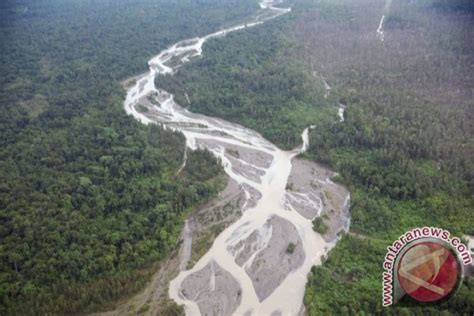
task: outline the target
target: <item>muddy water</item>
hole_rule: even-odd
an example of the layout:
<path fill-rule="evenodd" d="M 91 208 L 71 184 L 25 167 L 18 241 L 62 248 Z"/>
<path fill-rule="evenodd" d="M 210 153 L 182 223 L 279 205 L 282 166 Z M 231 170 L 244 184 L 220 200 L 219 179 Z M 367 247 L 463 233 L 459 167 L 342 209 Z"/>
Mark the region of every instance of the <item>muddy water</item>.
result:
<path fill-rule="evenodd" d="M 254 131 L 220 119 L 192 113 L 176 104 L 172 95 L 154 86 L 154 77 L 164 74 L 172 74 L 180 67 L 202 53 L 202 46 L 208 39 L 223 36 L 228 33 L 255 26 L 291 11 L 287 9 L 274 7 L 274 2 L 266 0 L 260 3 L 261 13 L 251 21 L 198 38 L 182 41 L 165 50 L 149 61 L 150 71 L 137 80 L 136 84 L 128 90 L 124 106 L 126 111 L 144 124 L 160 124 L 164 127 L 180 131 L 186 136 L 186 144 L 189 149 L 205 148 L 221 159 L 226 173 L 245 189 L 245 196 L 248 201 L 256 201 L 255 206 L 246 210 L 240 219 L 226 229 L 218 236 L 210 250 L 189 270 L 184 270 L 184 262 L 180 274 L 170 283 L 169 296 L 179 304 L 184 304 L 187 315 L 211 314 L 268 315 L 278 311 L 283 315 L 294 315 L 301 312 L 307 275 L 313 265 L 320 264 L 320 258 L 336 243 L 326 241 L 312 229 L 312 222 L 287 205 L 292 203 L 287 198 L 287 183 L 292 167 L 292 159 L 309 146 L 308 128 L 302 132 L 302 146 L 290 151 L 281 150 Z M 253 266 L 252 275 L 248 272 L 258 255 L 261 263 L 266 261 L 262 254 L 275 261 L 275 257 L 281 256 L 294 261 L 281 268 L 280 277 L 273 279 L 271 274 L 263 276 L 270 289 L 263 299 L 257 295 L 255 284 L 258 280 L 259 270 Z M 272 253 L 272 249 L 286 248 L 285 232 L 295 232 L 301 255 L 292 257 L 287 253 Z M 249 259 L 243 264 L 236 264 L 237 251 L 230 251 L 235 245 L 249 243 Z M 278 237 L 271 238 L 274 231 L 279 231 Z M 230 297 L 238 292 L 238 298 Z M 187 161 L 184 155 L 183 168 Z"/>

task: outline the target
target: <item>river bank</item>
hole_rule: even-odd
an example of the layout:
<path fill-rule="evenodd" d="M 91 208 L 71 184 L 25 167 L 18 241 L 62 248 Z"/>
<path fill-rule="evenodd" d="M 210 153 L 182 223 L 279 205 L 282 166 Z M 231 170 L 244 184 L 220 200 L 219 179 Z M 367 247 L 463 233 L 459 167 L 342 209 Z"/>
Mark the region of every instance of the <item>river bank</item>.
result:
<path fill-rule="evenodd" d="M 137 81 L 127 92 L 125 107 L 126 111 L 144 124 L 158 124 L 184 133 L 188 149 L 206 148 L 221 160 L 226 173 L 243 192 L 240 217 L 219 234 L 208 251 L 190 269 L 182 271 L 170 282 L 169 295 L 176 303 L 184 305 L 187 314 L 247 314 L 299 314 L 303 308 L 302 304 L 307 274 L 313 265 L 321 263 L 321 259 L 336 242 L 335 237 L 340 230 L 347 229 L 349 223 L 347 209 L 348 193 L 342 186 L 332 183 L 328 176 L 333 173 L 318 166 L 318 173 L 308 173 L 308 168 L 317 168 L 313 165 L 303 163 L 295 157 L 308 147 L 307 132 L 302 135 L 303 145 L 289 151 L 281 150 L 254 131 L 220 119 L 192 113 L 177 104 L 171 94 L 154 86 L 155 77 L 164 74 L 172 74 L 185 63 L 201 55 L 202 47 L 206 40 L 257 25 L 290 11 L 289 9 L 274 7 L 271 1 L 261 2 L 262 10 L 266 11 L 265 18 L 222 30 L 204 37 L 178 42 L 149 61 L 150 72 Z M 328 236 L 314 232 L 312 219 L 324 213 L 334 220 Z M 288 187 L 288 180 L 292 173 L 297 175 L 306 174 L 311 175 L 300 182 L 293 180 L 297 185 L 296 189 Z M 324 185 L 311 187 L 311 179 Z M 297 197 L 303 196 L 307 203 L 303 206 Z"/>

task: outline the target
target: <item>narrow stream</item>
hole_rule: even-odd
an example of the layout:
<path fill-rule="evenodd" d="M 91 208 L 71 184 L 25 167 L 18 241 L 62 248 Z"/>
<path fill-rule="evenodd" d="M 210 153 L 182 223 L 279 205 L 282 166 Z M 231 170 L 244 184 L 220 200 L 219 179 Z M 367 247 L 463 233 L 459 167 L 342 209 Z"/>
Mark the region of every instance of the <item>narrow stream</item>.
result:
<path fill-rule="evenodd" d="M 385 38 L 384 25 L 384 24 L 386 17 L 389 13 L 390 8 L 392 0 L 386 0 L 386 2 L 384 8 L 384 12 L 379 23 L 379 25 L 376 31 L 377 35 L 378 38 L 383 42 Z"/>

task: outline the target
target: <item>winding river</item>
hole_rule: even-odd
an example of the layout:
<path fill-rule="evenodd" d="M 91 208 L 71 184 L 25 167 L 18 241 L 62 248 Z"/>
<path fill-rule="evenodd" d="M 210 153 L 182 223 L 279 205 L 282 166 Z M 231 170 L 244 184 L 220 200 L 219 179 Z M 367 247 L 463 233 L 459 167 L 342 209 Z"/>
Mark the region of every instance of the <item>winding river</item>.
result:
<path fill-rule="evenodd" d="M 173 95 L 155 86 L 155 77 L 165 74 L 172 74 L 184 64 L 201 55 L 203 44 L 209 39 L 224 36 L 228 33 L 252 27 L 289 12 L 289 8 L 275 7 L 273 1 L 264 0 L 260 4 L 261 10 L 251 21 L 216 32 L 203 37 L 190 39 L 176 43 L 149 61 L 149 72 L 139 78 L 135 84 L 128 89 L 124 107 L 128 114 L 145 124 L 157 124 L 184 133 L 187 149 L 206 148 L 219 158 L 231 180 L 237 183 L 245 198 L 241 217 L 219 235 L 208 252 L 189 270 L 184 270 L 185 262 L 181 263 L 181 272 L 169 285 L 169 295 L 176 303 L 183 304 L 188 315 L 211 314 L 225 315 L 229 314 L 244 315 L 300 315 L 304 309 L 302 303 L 308 274 L 312 266 L 321 263 L 321 258 L 337 242 L 336 238 L 328 240 L 313 230 L 312 219 L 320 215 L 329 200 L 322 192 L 334 189 L 333 196 L 339 194 L 342 208 L 348 209 L 349 194 L 330 181 L 331 172 L 322 171 L 311 180 L 311 184 L 301 184 L 302 189 L 289 189 L 289 179 L 295 170 L 296 156 L 308 148 L 308 129 L 302 131 L 302 145 L 290 151 L 281 150 L 254 131 L 220 119 L 193 113 L 175 103 Z M 341 217 L 342 229 L 348 230 L 349 218 L 346 211 Z M 293 175 L 295 183 L 306 176 L 311 177 L 311 173 L 300 169 L 301 176 Z M 300 166 L 316 172 L 312 166 Z M 183 168 L 186 163 L 186 153 L 183 158 Z"/>

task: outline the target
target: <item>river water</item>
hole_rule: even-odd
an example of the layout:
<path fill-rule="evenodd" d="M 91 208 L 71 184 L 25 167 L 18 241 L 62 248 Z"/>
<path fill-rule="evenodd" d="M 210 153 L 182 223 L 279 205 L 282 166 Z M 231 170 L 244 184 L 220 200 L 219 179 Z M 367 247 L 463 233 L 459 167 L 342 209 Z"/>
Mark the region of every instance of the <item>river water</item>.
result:
<path fill-rule="evenodd" d="M 321 263 L 321 258 L 336 242 L 326 242 L 320 234 L 313 231 L 311 220 L 295 211 L 288 197 L 287 186 L 288 178 L 292 169 L 292 159 L 300 153 L 305 151 L 309 144 L 308 129 L 302 130 L 302 145 L 290 151 L 282 151 L 253 130 L 220 119 L 193 113 L 175 103 L 173 95 L 155 87 L 155 77 L 165 74 L 172 74 L 184 64 L 201 55 L 203 44 L 209 39 L 224 36 L 228 33 L 252 27 L 291 11 L 290 9 L 275 7 L 273 1 L 266 0 L 260 3 L 261 10 L 251 21 L 216 32 L 203 37 L 182 41 L 171 46 L 149 61 L 149 72 L 139 78 L 135 84 L 128 89 L 124 105 L 126 112 L 144 124 L 160 124 L 164 127 L 182 132 L 186 138 L 186 146 L 191 150 L 198 148 L 206 148 L 221 160 L 226 173 L 241 186 L 248 201 L 254 200 L 254 206 L 243 211 L 241 218 L 223 231 L 214 242 L 211 249 L 189 270 L 184 270 L 170 283 L 169 296 L 179 304 L 184 304 L 187 315 L 199 315 L 202 310 L 197 302 L 183 295 L 182 283 L 185 279 L 208 266 L 219 266 L 230 274 L 233 279 L 240 285 L 240 301 L 236 308 L 225 312 L 240 315 L 269 315 L 275 312 L 284 315 L 295 315 L 301 313 L 307 275 L 313 265 Z M 258 253 L 268 246 L 272 233 L 277 227 L 267 229 L 269 220 L 276 216 L 283 219 L 296 230 L 304 252 L 300 263 L 286 275 L 283 281 L 276 281 L 275 290 L 263 300 L 257 295 L 254 283 L 245 268 L 250 265 Z M 237 252 L 228 250 L 241 241 L 245 241 L 253 232 L 259 232 L 251 258 L 243 265 L 237 265 L 236 260 Z M 211 282 L 210 296 L 215 288 L 216 279 L 213 275 Z M 184 168 L 186 161 L 186 154 L 182 163 Z M 229 154 L 238 150 L 239 155 Z"/>

